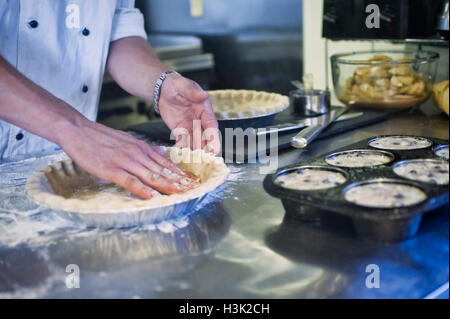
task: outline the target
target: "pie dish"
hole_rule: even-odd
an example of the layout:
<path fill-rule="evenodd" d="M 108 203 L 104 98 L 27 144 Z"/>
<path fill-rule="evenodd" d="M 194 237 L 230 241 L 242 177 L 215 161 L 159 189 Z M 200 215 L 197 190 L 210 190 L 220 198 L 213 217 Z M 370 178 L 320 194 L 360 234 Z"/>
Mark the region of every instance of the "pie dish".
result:
<path fill-rule="evenodd" d="M 214 90 L 207 92 L 212 103 L 213 110 L 217 119 L 237 119 L 250 118 L 277 113 L 282 111 L 289 107 L 289 97 L 280 94 L 261 91 L 245 90 Z"/>
<path fill-rule="evenodd" d="M 190 190 L 183 194 L 161 195 L 148 200 L 140 199 L 117 185 L 97 179 L 86 172 L 70 160 L 61 161 L 34 172 L 27 182 L 25 190 L 30 198 L 41 205 L 60 212 L 65 212 L 65 217 L 82 221 L 94 226 L 122 227 L 131 226 L 145 222 L 159 220 L 181 214 L 185 210 L 193 210 L 193 204 L 197 204 L 205 195 L 223 184 L 230 172 L 224 163 L 223 159 L 200 150 L 191 151 L 190 149 L 167 148 L 166 156 L 176 162 L 181 168 L 194 174 L 200 178 L 200 185 L 194 189 Z M 123 215 L 118 217 L 112 215 Z"/>

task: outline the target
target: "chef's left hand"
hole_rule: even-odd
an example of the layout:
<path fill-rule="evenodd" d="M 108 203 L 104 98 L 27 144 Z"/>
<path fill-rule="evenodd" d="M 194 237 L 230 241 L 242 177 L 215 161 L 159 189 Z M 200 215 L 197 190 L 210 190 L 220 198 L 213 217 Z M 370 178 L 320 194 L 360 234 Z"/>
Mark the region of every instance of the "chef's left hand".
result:
<path fill-rule="evenodd" d="M 185 129 L 189 134 L 189 139 L 179 137 L 177 141 L 177 146 L 184 147 L 199 148 L 203 149 L 206 145 L 206 150 L 215 154 L 220 153 L 220 140 L 218 130 L 218 123 L 212 109 L 212 105 L 207 93 L 195 82 L 176 74 L 170 74 L 163 83 L 159 102 L 160 113 L 164 121 L 171 130 L 177 135 L 177 129 Z M 201 125 L 202 140 L 193 140 L 194 132 L 194 122 L 196 119 Z M 190 145 L 186 145 L 188 141 Z"/>

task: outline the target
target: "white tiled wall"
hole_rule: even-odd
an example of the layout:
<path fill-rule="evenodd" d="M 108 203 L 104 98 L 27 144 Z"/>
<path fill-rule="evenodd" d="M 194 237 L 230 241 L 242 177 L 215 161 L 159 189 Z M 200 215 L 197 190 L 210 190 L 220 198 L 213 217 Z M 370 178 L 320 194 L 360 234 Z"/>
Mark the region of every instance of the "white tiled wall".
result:
<path fill-rule="evenodd" d="M 321 89 L 327 88 L 325 61 L 333 54 L 364 50 L 385 50 L 392 49 L 401 50 L 405 49 L 405 45 L 401 44 L 395 44 L 383 41 L 328 41 L 328 56 L 326 57 L 326 50 L 325 40 L 322 36 L 322 26 L 323 0 L 303 0 L 303 36 L 304 40 L 303 45 L 304 74 L 311 73 L 314 77 L 314 88 Z M 331 69 L 329 65 L 328 72 L 328 88 L 333 92 L 333 86 L 331 78 Z M 340 104 L 333 93 L 332 100 L 332 104 Z"/>

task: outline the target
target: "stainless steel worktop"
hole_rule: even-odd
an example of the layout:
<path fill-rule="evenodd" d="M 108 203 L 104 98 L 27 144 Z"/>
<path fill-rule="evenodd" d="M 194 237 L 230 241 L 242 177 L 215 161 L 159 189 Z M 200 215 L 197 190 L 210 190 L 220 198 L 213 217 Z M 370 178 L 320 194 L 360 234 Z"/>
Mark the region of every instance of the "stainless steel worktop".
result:
<path fill-rule="evenodd" d="M 18 162 L 0 164 L 0 297 L 46 297 L 197 298 L 423 298 L 449 281 L 449 230 L 448 207 L 426 216 L 416 237 L 405 242 L 394 244 L 376 244 L 363 241 L 344 229 L 331 232 L 286 218 L 281 202 L 263 191 L 259 164 L 231 165 L 231 176 L 226 186 L 211 196 L 212 200 L 198 211 L 175 223 L 164 223 L 136 229 L 102 231 L 82 228 L 53 215 L 51 211 L 40 208 L 26 198 L 23 188 L 27 176 L 34 170 L 62 157 L 56 154 Z M 316 142 L 307 150 L 288 150 L 280 153 L 279 166 L 298 162 L 377 134 L 414 134 L 449 139 L 449 119 L 425 108 L 398 115 L 384 122 Z M 70 289 L 65 286 L 66 268 L 71 263 L 80 267 L 80 289 Z M 366 266 L 370 264 L 377 264 L 380 270 L 380 288 L 366 289 Z"/>

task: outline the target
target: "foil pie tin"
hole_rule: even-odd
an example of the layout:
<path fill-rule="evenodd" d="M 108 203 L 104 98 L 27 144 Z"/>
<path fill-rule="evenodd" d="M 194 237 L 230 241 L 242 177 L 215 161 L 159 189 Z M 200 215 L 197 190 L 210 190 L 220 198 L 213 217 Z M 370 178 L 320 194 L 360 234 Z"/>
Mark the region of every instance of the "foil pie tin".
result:
<path fill-rule="evenodd" d="M 434 147 L 449 143 L 445 140 L 427 137 L 422 139 L 430 141 L 430 145 L 426 148 L 411 150 L 388 150 L 394 158 L 391 162 L 383 165 L 353 168 L 340 167 L 348 176 L 347 182 L 334 188 L 315 191 L 298 191 L 281 187 L 274 182 L 278 174 L 297 168 L 301 164 L 297 163 L 279 169 L 276 173 L 267 175 L 264 181 L 264 189 L 271 195 L 281 200 L 287 216 L 305 223 L 313 223 L 319 225 L 326 225 L 344 223 L 360 237 L 377 242 L 393 242 L 405 240 L 415 235 L 418 230 L 424 214 L 435 210 L 449 204 L 449 185 L 439 185 L 408 180 L 395 174 L 392 168 L 397 163 L 407 160 L 424 159 L 443 160 L 434 153 Z M 425 193 L 426 199 L 413 205 L 407 206 L 388 208 L 367 207 L 349 202 L 345 198 L 345 192 L 352 187 L 375 181 L 395 182 L 417 188 Z M 326 163 L 326 157 L 336 153 L 355 150 L 375 150 L 369 146 L 370 141 L 384 136 L 375 136 L 334 151 L 303 162 L 301 166 L 327 166 L 331 168 L 337 168 Z"/>
<path fill-rule="evenodd" d="M 110 213 L 100 212 L 82 212 L 70 211 L 52 208 L 55 213 L 62 217 L 77 223 L 91 227 L 95 227 L 103 229 L 118 228 L 126 228 L 138 226 L 142 226 L 148 224 L 156 224 L 166 220 L 174 220 L 185 216 L 194 211 L 207 194 L 203 194 L 197 198 L 187 201 L 168 206 L 149 209 L 143 209 L 132 211 L 119 211 Z"/>
<path fill-rule="evenodd" d="M 138 227 L 150 224 L 157 224 L 164 221 L 179 219 L 190 215 L 198 210 L 204 203 L 209 202 L 208 197 L 214 198 L 216 191 L 217 193 L 223 184 L 214 190 L 200 195 L 187 201 L 183 201 L 170 205 L 153 208 L 143 208 L 125 211 L 103 212 L 80 212 L 51 208 L 53 212 L 64 218 L 76 223 L 89 227 L 93 227 L 102 229 Z"/>

